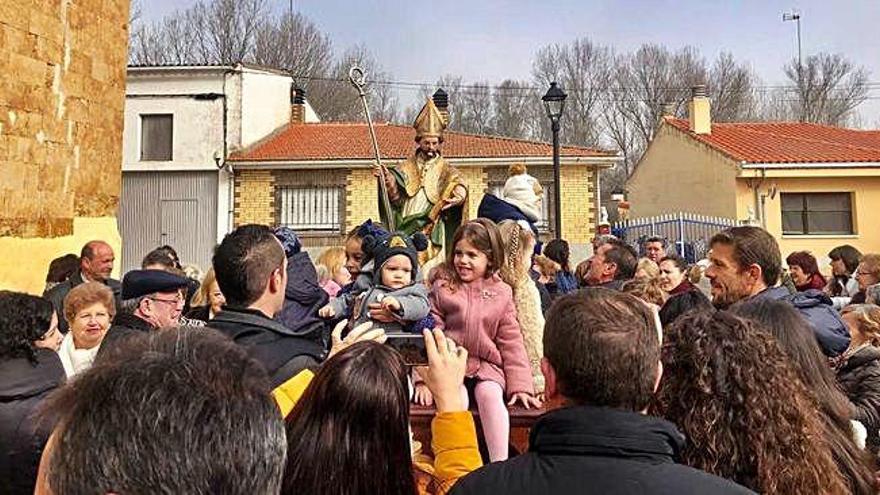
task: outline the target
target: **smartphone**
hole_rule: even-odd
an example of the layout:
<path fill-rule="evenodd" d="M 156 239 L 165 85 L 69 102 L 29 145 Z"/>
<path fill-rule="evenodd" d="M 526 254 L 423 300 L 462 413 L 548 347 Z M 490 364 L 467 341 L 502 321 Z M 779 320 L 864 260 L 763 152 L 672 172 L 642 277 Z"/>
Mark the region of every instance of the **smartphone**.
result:
<path fill-rule="evenodd" d="M 387 338 L 386 343 L 398 351 L 402 356 L 405 364 L 411 366 L 425 366 L 428 364 L 427 353 L 425 346 L 424 336 L 420 334 L 397 332 L 391 332 L 386 334 Z"/>

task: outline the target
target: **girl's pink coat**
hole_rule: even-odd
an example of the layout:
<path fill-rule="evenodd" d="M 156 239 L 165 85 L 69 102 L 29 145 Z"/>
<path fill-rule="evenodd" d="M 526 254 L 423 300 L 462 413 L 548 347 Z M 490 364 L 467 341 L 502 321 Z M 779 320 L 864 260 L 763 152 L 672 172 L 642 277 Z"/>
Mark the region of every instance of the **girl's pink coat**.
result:
<path fill-rule="evenodd" d="M 457 286 L 452 290 L 446 280 L 435 280 L 431 293 L 432 314 L 436 322 L 436 327 L 441 329 L 459 345 L 464 346 L 468 352 L 467 376 L 496 382 L 504 388 L 508 396 L 514 393 L 534 393 L 531 372 L 521 332 L 518 326 L 511 288 L 496 274 L 488 278 L 481 278 L 470 283 Z"/>

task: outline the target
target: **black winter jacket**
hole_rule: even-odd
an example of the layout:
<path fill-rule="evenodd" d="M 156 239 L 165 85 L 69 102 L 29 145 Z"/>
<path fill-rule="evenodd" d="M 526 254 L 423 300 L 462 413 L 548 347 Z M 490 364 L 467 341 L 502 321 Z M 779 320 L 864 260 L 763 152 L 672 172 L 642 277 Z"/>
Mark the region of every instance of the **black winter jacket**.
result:
<path fill-rule="evenodd" d="M 217 330 L 233 339 L 236 343 L 245 347 L 251 356 L 263 365 L 271 379 L 273 388 L 278 386 L 301 371 L 318 365 L 323 359 L 325 353 L 323 347 L 314 341 L 297 334 L 278 322 L 269 318 L 260 311 L 227 306 L 210 321 L 209 327 Z"/>
<path fill-rule="evenodd" d="M 39 348 L 36 352 L 37 362 L 35 366 L 27 358 L 0 359 L 0 493 L 9 494 L 32 494 L 34 490 L 38 467 L 43 448 L 54 425 L 37 421 L 35 414 L 48 394 L 64 383 L 65 373 L 60 359 L 54 351 Z"/>
<path fill-rule="evenodd" d="M 96 361 L 103 360 L 102 356 L 106 356 L 110 351 L 129 336 L 153 331 L 155 328 L 152 324 L 131 313 L 125 312 L 121 312 L 117 314 L 102 341 L 96 357 Z"/>
<path fill-rule="evenodd" d="M 328 335 L 324 335 L 325 324 L 323 319 L 318 316 L 318 310 L 328 303 L 329 295 L 319 286 L 316 270 L 307 252 L 303 251 L 288 257 L 287 281 L 284 304 L 275 319 L 294 333 L 325 345 Z"/>
<path fill-rule="evenodd" d="M 683 444 L 683 437 L 671 423 L 661 419 L 632 412 L 586 406 L 578 406 L 551 411 L 540 418 L 531 431 L 529 452 L 507 461 L 490 464 L 459 480 L 451 491 L 451 495 L 490 494 L 522 495 L 567 494 L 748 494 L 753 492 L 732 482 L 686 466 L 676 464 L 674 458 Z"/>
<path fill-rule="evenodd" d="M 880 447 L 880 401 L 880 349 L 873 346 L 866 346 L 856 351 L 852 356 L 846 357 L 836 366 L 837 378 L 843 389 L 855 408 L 853 419 L 861 422 L 868 432 L 867 443 L 873 452 L 877 452 Z"/>

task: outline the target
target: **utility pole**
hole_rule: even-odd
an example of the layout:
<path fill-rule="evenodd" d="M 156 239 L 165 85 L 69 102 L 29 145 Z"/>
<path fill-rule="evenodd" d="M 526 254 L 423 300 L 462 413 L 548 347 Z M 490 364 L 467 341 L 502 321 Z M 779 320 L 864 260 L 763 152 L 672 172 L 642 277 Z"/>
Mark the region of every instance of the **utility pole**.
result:
<path fill-rule="evenodd" d="M 798 88 L 801 99 L 801 121 L 805 120 L 806 116 L 806 107 L 807 103 L 803 97 L 803 75 L 801 33 L 801 25 L 800 23 L 801 15 L 798 11 L 793 10 L 788 13 L 783 13 L 783 22 L 787 22 L 792 21 L 796 23 L 797 42 L 798 52 L 798 63 L 797 67 L 798 79 Z"/>

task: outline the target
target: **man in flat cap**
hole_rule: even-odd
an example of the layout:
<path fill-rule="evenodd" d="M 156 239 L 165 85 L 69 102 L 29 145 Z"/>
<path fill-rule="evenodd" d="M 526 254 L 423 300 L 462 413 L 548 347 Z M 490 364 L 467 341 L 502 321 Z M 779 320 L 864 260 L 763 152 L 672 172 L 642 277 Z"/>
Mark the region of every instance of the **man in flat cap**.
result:
<path fill-rule="evenodd" d="M 187 278 L 161 270 L 132 270 L 123 277 L 121 294 L 122 298 L 121 309 L 115 318 L 102 343 L 99 354 L 118 340 L 139 332 L 149 332 L 157 329 L 177 326 L 185 303 L 185 292 L 188 282 Z"/>

